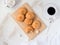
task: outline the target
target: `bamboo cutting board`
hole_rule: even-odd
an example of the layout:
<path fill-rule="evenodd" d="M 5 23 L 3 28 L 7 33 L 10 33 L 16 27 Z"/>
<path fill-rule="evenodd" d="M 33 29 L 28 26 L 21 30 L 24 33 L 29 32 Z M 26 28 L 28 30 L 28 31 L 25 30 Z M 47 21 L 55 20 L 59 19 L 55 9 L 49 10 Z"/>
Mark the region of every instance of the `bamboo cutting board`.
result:
<path fill-rule="evenodd" d="M 12 17 L 18 25 L 21 29 L 22 27 L 22 29 L 28 37 L 29 39 L 33 39 L 46 28 L 46 26 L 42 20 L 36 15 L 38 14 L 35 14 L 36 18 L 34 19 L 38 19 L 41 23 L 41 27 L 39 29 L 35 29 L 37 30 L 37 34 L 36 31 L 32 32 L 28 33 L 30 34 L 26 33 L 26 31 L 24 29 L 26 25 L 22 22 L 18 22 L 16 19 L 16 15 L 17 17 L 16 13 L 17 13 L 19 9 L 18 9 L 11 15 Z M 34 12 L 33 9 L 28 5 L 30 4 L 25 3 L 25 4 L 20 7 L 24 7 L 29 11 Z"/>

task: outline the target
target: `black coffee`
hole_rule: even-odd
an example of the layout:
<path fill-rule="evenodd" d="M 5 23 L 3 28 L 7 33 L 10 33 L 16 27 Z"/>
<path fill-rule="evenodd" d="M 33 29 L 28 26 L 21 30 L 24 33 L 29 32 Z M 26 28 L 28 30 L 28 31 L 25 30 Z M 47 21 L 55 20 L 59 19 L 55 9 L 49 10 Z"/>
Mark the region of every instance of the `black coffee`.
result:
<path fill-rule="evenodd" d="M 54 7 L 49 7 L 47 11 L 49 15 L 54 15 L 55 13 L 56 12 Z"/>

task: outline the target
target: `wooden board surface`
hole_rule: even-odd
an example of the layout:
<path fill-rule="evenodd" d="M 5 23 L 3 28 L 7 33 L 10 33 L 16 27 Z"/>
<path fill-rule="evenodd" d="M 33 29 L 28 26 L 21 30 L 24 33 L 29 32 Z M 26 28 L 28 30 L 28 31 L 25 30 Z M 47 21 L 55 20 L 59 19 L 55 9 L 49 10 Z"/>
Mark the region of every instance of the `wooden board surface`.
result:
<path fill-rule="evenodd" d="M 25 32 L 24 28 L 26 25 L 22 22 L 18 22 L 16 19 L 16 15 L 17 17 L 16 13 L 18 12 L 18 8 L 12 15 L 12 17 L 16 22 L 21 29 L 22 27 L 22 29 L 28 37 L 29 39 L 33 39 L 46 28 L 46 26 L 42 20 L 36 15 L 36 19 L 38 19 L 41 23 L 41 27 L 39 29 L 35 29 L 39 32 L 38 33 L 34 32 L 29 33 L 29 34 Z M 34 12 L 32 8 L 26 3 L 23 5 L 22 6 L 24 7 L 28 10 L 32 12 Z"/>

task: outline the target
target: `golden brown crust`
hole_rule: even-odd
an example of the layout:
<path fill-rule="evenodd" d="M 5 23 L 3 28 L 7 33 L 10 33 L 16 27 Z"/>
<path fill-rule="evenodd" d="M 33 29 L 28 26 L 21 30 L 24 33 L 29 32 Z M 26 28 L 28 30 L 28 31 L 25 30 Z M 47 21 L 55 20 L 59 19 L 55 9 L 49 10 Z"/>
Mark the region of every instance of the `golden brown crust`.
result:
<path fill-rule="evenodd" d="M 24 20 L 24 15 L 20 14 L 18 16 L 17 14 L 16 20 L 19 21 L 23 22 Z"/>
<path fill-rule="evenodd" d="M 39 20 L 35 20 L 32 25 L 33 28 L 35 29 L 39 29 L 41 25 L 40 21 Z"/>
<path fill-rule="evenodd" d="M 24 23 L 28 25 L 32 24 L 33 20 L 29 19 L 26 18 L 24 21 Z"/>
<path fill-rule="evenodd" d="M 27 9 L 24 7 L 22 7 L 18 9 L 18 13 L 25 15 L 27 13 Z"/>
<path fill-rule="evenodd" d="M 32 26 L 27 26 L 26 25 L 25 30 L 27 33 L 35 31 L 34 30 Z"/>
<path fill-rule="evenodd" d="M 31 19 L 32 19 L 36 16 L 35 15 L 34 13 L 29 11 L 28 13 L 27 11 L 26 18 Z"/>

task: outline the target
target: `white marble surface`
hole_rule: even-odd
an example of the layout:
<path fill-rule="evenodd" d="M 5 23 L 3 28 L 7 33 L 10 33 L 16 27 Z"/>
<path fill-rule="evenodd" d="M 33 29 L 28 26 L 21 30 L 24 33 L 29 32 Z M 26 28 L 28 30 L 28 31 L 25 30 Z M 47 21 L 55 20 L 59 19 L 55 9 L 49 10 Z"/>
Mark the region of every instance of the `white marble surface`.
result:
<path fill-rule="evenodd" d="M 0 33 L 1 31 L 0 36 L 0 45 L 7 45 L 6 43 L 8 43 L 8 45 L 55 45 L 60 45 L 60 44 L 59 44 L 60 40 L 59 36 L 60 38 L 60 32 L 59 34 L 60 27 L 59 29 L 60 25 L 60 20 L 59 22 L 60 19 L 58 19 L 55 21 L 50 25 L 48 18 L 47 19 L 48 16 L 45 17 L 46 13 L 44 11 L 44 7 L 47 6 L 45 5 L 49 3 L 53 4 L 57 4 L 55 5 L 58 9 L 59 12 L 60 10 L 60 1 L 59 3 L 60 0 L 36 0 L 38 1 L 32 0 L 16 0 L 16 6 L 12 7 L 14 8 L 9 8 L 5 7 L 5 6 L 4 2 L 3 4 L 4 0 L 0 0 L 1 4 L 0 2 Z M 30 3 L 30 5 L 38 16 L 43 20 L 47 27 L 44 31 L 39 34 L 36 38 L 30 41 L 27 41 L 26 35 L 21 31 L 20 33 L 20 29 L 21 30 L 18 26 L 10 17 L 10 13 L 12 13 L 14 11 L 24 3 L 27 2 L 29 5 Z M 58 14 L 59 16 L 59 13 Z M 56 32 L 57 32 L 57 33 L 56 34 Z M 21 35 L 22 35 L 22 36 L 21 37 Z"/>

